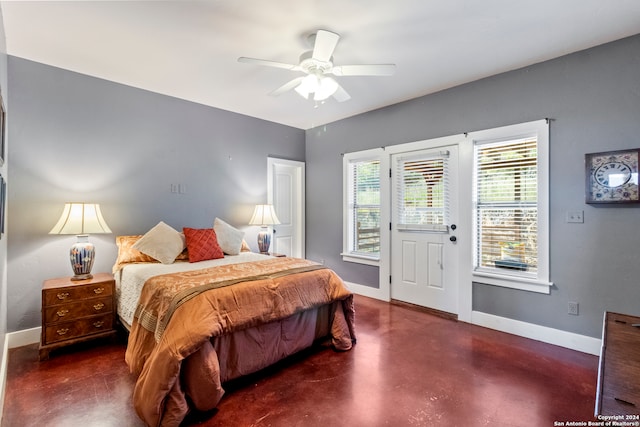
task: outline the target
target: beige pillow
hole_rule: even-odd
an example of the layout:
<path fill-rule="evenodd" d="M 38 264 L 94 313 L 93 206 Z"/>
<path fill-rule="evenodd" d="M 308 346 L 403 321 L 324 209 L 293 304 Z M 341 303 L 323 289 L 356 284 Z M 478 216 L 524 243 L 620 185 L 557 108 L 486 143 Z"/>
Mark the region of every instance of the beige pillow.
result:
<path fill-rule="evenodd" d="M 225 254 L 232 255 L 238 255 L 240 252 L 243 244 L 244 232 L 235 228 L 222 220 L 218 218 L 215 218 L 213 227 L 216 234 L 218 243 Z"/>
<path fill-rule="evenodd" d="M 133 248 L 159 261 L 164 264 L 172 264 L 185 248 L 185 237 L 179 232 L 168 225 L 161 221 L 138 240 L 132 247 Z"/>

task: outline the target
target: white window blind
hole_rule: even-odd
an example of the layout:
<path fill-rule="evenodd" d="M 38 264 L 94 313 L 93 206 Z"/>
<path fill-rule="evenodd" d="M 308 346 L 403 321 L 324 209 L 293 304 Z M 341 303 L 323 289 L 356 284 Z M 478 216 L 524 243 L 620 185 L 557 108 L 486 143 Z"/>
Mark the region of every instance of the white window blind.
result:
<path fill-rule="evenodd" d="M 349 194 L 349 253 L 378 256 L 380 251 L 380 161 L 375 159 L 349 162 L 348 168 L 349 184 L 348 188 Z"/>
<path fill-rule="evenodd" d="M 479 144 L 475 146 L 475 174 L 474 196 L 476 233 L 475 249 L 475 270 L 497 269 L 512 274 L 531 276 L 536 274 L 538 266 L 538 152 L 537 139 L 533 137 L 522 139 Z"/>
<path fill-rule="evenodd" d="M 395 207 L 396 211 L 394 216 L 397 229 L 403 230 L 419 230 L 446 231 L 448 224 L 449 195 L 447 182 L 449 178 L 448 167 L 448 152 L 442 152 L 437 154 L 402 157 L 398 158 L 395 172 L 396 198 Z"/>

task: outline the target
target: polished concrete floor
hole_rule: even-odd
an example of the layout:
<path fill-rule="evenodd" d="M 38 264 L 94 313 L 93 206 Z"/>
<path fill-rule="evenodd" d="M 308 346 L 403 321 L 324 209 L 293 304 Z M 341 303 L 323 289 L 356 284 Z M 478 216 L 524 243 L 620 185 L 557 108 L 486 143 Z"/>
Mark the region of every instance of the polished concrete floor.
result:
<path fill-rule="evenodd" d="M 191 416 L 183 425 L 218 426 L 324 426 L 552 426 L 557 422 L 593 420 L 598 357 L 459 322 L 448 320 L 408 308 L 356 296 L 357 343 L 351 351 L 342 353 L 326 348 L 316 348 L 297 355 L 273 367 L 227 385 L 227 393 L 214 412 Z M 10 350 L 2 426 L 130 427 L 143 426 L 132 407 L 131 395 L 134 382 L 124 362 L 124 342 L 106 341 L 53 352 L 50 360 L 39 363 L 37 344 Z"/>

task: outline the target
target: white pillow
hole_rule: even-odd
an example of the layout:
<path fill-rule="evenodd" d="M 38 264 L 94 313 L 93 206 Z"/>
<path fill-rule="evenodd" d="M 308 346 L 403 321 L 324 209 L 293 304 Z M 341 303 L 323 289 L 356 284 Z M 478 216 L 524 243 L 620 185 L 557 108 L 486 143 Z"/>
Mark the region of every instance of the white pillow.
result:
<path fill-rule="evenodd" d="M 133 248 L 159 261 L 164 264 L 172 264 L 176 258 L 185 248 L 185 239 L 184 235 L 174 229 L 170 226 L 161 221 L 137 241 L 132 247 Z"/>
<path fill-rule="evenodd" d="M 213 227 L 216 234 L 217 240 L 224 253 L 230 255 L 238 255 L 241 249 L 244 236 L 244 232 L 235 228 L 227 223 L 217 218 L 215 218 Z"/>

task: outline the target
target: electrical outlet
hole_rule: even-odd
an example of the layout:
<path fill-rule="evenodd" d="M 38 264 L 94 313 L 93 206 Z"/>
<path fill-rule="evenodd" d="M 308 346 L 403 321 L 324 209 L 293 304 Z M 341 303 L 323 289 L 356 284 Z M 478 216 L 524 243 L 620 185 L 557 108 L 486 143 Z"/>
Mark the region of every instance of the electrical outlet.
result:
<path fill-rule="evenodd" d="M 566 222 L 569 223 L 584 223 L 583 211 L 570 211 L 566 212 Z"/>
<path fill-rule="evenodd" d="M 579 310 L 579 306 L 578 302 L 568 302 L 568 314 L 573 315 L 578 315 Z"/>

